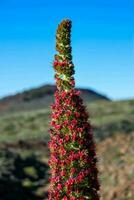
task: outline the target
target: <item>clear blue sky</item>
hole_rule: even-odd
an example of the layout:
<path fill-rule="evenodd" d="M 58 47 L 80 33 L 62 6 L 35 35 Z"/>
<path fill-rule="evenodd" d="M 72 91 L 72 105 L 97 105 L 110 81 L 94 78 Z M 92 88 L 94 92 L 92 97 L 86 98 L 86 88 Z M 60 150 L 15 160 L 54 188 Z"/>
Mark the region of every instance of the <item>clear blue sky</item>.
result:
<path fill-rule="evenodd" d="M 101 92 L 114 99 L 122 99 L 134 97 L 134 14 L 134 5 L 133 0 L 61 0 L 0 0 L 0 96 L 11 94 L 22 90 L 41 85 L 45 83 L 54 83 L 54 73 L 51 65 L 55 51 L 55 33 L 58 23 L 65 18 L 69 18 L 73 21 L 72 36 L 73 58 L 76 71 L 76 86 L 91 88 Z"/>

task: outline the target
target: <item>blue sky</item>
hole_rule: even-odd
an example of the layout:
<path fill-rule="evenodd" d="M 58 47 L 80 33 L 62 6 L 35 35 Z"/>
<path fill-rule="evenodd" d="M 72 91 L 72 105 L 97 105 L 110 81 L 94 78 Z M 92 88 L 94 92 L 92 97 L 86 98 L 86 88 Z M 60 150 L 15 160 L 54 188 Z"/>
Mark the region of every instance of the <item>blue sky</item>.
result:
<path fill-rule="evenodd" d="M 0 97 L 20 91 L 47 83 L 54 83 L 54 73 L 52 67 L 52 63 L 55 51 L 55 33 L 58 23 L 65 18 L 69 18 L 73 21 L 72 36 L 73 58 L 75 66 L 76 72 L 75 76 L 76 80 L 76 86 L 91 88 L 109 96 L 113 99 L 124 99 L 134 97 L 133 87 L 134 83 L 134 4 L 132 0 L 63 0 L 10 0 L 0 0 Z"/>

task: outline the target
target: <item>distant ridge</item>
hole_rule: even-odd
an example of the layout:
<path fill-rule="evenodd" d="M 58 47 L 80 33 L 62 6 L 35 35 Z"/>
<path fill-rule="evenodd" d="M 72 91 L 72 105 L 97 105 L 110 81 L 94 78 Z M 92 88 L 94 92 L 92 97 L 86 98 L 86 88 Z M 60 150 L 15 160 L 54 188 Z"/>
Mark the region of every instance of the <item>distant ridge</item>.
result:
<path fill-rule="evenodd" d="M 37 88 L 30 89 L 14 95 L 7 96 L 1 99 L 0 100 L 0 112 L 12 111 L 23 110 L 29 110 L 39 108 L 41 108 L 45 106 L 49 106 L 54 100 L 53 95 L 56 90 L 56 86 L 54 85 L 47 84 Z M 90 102 L 98 100 L 104 100 L 108 101 L 110 100 L 109 98 L 90 89 L 88 89 L 76 88 L 81 91 L 81 95 L 86 102 Z"/>

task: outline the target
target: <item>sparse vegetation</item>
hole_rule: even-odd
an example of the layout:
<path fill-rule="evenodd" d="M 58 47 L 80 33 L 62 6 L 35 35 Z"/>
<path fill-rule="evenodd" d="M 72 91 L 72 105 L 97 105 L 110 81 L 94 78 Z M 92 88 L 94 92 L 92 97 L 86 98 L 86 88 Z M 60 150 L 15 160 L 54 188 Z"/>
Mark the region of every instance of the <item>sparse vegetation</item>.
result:
<path fill-rule="evenodd" d="M 10 113 L 10 112 L 0 116 L 0 142 L 17 142 L 20 140 L 27 141 L 32 140 L 41 141 L 39 140 L 44 140 L 47 142 L 49 139 L 48 131 L 50 118 L 50 110 L 49 108 L 39 109 L 38 110 L 33 108 L 31 111 L 23 111 Z M 102 101 L 91 103 L 87 103 L 87 109 L 90 110 L 91 118 L 91 122 L 94 128 L 94 133 L 97 140 L 101 140 L 107 137 L 120 132 L 124 132 L 124 133 L 128 134 L 134 130 L 134 125 L 133 121 L 134 115 L 134 100 L 125 100 L 127 101 L 122 101 L 110 102 Z"/>

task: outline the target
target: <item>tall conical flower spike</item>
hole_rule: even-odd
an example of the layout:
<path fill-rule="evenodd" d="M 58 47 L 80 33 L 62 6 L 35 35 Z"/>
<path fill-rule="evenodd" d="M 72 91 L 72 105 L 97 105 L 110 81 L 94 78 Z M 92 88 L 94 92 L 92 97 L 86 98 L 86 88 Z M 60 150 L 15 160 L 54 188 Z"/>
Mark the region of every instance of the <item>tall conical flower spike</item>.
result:
<path fill-rule="evenodd" d="M 99 191 L 98 172 L 96 164 L 97 161 L 96 154 L 95 144 L 93 139 L 92 130 L 89 122 L 88 121 L 88 115 L 84 106 L 81 98 L 79 95 L 79 91 L 75 90 L 74 86 L 75 86 L 73 77 L 74 71 L 74 66 L 72 62 L 70 34 L 71 32 L 71 20 L 63 20 L 58 27 L 56 38 L 57 41 L 56 45 L 56 49 L 59 53 L 55 55 L 55 59 L 53 65 L 55 70 L 56 76 L 55 74 L 57 89 L 55 93 L 55 103 L 51 106 L 52 110 L 52 116 L 50 134 L 50 140 L 49 144 L 50 154 L 50 158 L 49 163 L 51 171 L 51 175 L 49 193 L 48 200 L 99 200 Z"/>

